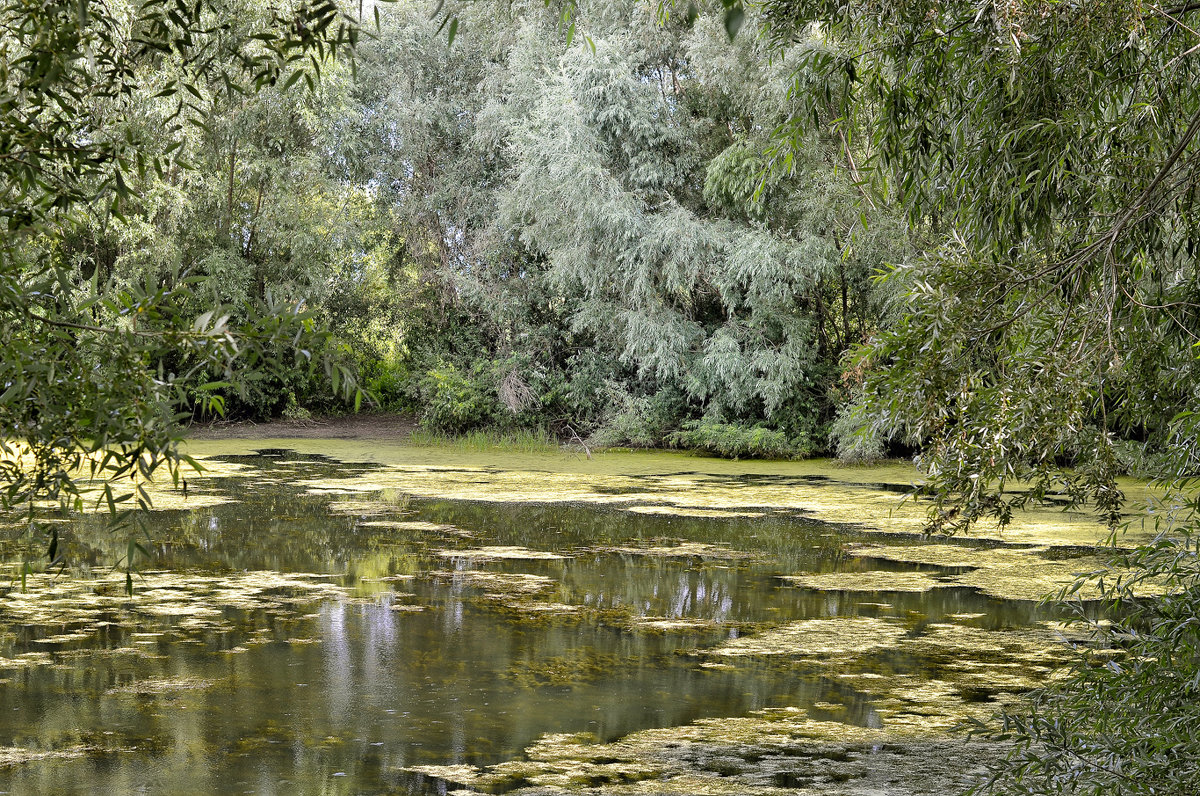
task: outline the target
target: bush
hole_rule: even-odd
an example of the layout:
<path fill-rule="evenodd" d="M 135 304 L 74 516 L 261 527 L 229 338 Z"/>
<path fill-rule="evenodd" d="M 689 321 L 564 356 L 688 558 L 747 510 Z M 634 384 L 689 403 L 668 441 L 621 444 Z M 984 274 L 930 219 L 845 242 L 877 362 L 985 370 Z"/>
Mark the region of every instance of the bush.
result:
<path fill-rule="evenodd" d="M 494 392 L 483 369 L 476 367 L 469 376 L 452 365 L 442 365 L 429 370 L 421 382 L 421 389 L 425 402 L 420 421 L 428 429 L 456 434 L 460 434 L 486 426 L 495 419 L 499 406 Z"/>
<path fill-rule="evenodd" d="M 864 416 L 861 403 L 855 402 L 841 407 L 830 430 L 830 440 L 838 458 L 846 462 L 867 463 L 881 460 L 887 455 L 886 442 L 882 436 Z"/>
<path fill-rule="evenodd" d="M 726 458 L 760 458 L 777 459 L 796 458 L 812 454 L 811 446 L 802 441 L 800 445 L 790 440 L 783 432 L 760 426 L 746 426 L 703 420 L 685 422 L 681 430 L 667 435 L 666 441 L 670 446 L 702 451 Z"/>
<path fill-rule="evenodd" d="M 682 393 L 671 389 L 663 389 L 649 396 L 634 397 L 625 392 L 622 387 L 610 384 L 608 389 L 611 404 L 616 408 L 592 437 L 593 443 L 602 446 L 656 447 L 663 444 L 665 438 L 671 429 L 677 427 L 681 418 L 686 417 L 687 405 Z"/>
<path fill-rule="evenodd" d="M 412 411 L 418 407 L 415 393 L 418 387 L 414 382 L 413 375 L 405 363 L 386 360 L 372 360 L 361 366 L 361 380 L 364 388 L 378 404 L 379 408 L 391 412 L 401 412 Z"/>

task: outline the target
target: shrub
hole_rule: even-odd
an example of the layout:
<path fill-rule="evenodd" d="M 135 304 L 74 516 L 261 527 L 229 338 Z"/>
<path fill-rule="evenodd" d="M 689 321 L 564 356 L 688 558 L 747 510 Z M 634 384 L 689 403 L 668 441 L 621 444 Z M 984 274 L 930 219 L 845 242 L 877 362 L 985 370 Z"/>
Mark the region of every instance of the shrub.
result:
<path fill-rule="evenodd" d="M 422 380 L 421 389 L 425 402 L 421 417 L 422 424 L 432 430 L 459 434 L 488 425 L 496 416 L 498 405 L 494 392 L 487 380 L 485 371 L 475 367 L 470 375 L 465 374 L 452 365 L 442 365 L 429 370 Z"/>
<path fill-rule="evenodd" d="M 591 438 L 594 443 L 601 446 L 627 445 L 633 447 L 654 447 L 662 445 L 670 429 L 677 427 L 681 418 L 686 416 L 687 404 L 681 393 L 672 389 L 663 389 L 649 396 L 633 397 L 620 386 L 610 385 L 608 390 L 611 404 L 616 408 Z"/>
<path fill-rule="evenodd" d="M 378 404 L 381 409 L 392 412 L 413 411 L 418 405 L 415 394 L 417 387 L 414 383 L 413 375 L 405 363 L 381 359 L 368 362 L 361 366 L 361 379 L 365 389 Z"/>
<path fill-rule="evenodd" d="M 886 442 L 882 436 L 863 415 L 861 403 L 856 402 L 842 406 L 830 430 L 830 440 L 838 458 L 846 462 L 855 462 L 862 463 L 878 461 L 886 457 Z"/>
<path fill-rule="evenodd" d="M 685 422 L 680 430 L 666 436 L 666 441 L 670 446 L 702 451 L 726 458 L 764 458 L 775 459 L 796 458 L 811 454 L 811 446 L 805 441 L 791 441 L 783 432 L 760 426 L 745 426 L 705 420 Z"/>

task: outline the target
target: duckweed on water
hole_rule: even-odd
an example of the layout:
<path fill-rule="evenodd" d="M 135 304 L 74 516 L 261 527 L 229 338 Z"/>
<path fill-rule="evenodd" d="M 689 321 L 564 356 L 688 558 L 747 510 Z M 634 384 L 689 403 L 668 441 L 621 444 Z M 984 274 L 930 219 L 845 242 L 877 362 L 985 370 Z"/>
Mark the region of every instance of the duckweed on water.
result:
<path fill-rule="evenodd" d="M 1047 512 L 998 543 L 916 545 L 922 505 L 896 507 L 897 488 L 911 469 L 838 470 L 821 463 L 730 463 L 659 454 L 604 457 L 593 462 L 403 453 L 362 445 L 340 453 L 370 465 L 346 465 L 280 453 L 242 459 L 191 489 L 227 501 L 173 517 L 165 571 L 147 573 L 128 599 L 121 573 L 100 572 L 94 583 L 31 578 L 38 601 L 2 594 L 4 665 L 13 670 L 9 695 L 63 717 L 60 729 L 7 730 L 13 758 L 0 790 L 71 793 L 141 781 L 142 771 L 161 770 L 190 785 L 203 779 L 215 793 L 235 777 L 295 776 L 364 793 L 507 792 L 518 794 L 808 794 L 944 794 L 971 780 L 971 761 L 1001 752 L 946 739 L 948 729 L 968 718 L 986 718 L 997 706 L 1054 677 L 1065 650 L 1044 608 L 1013 601 L 1022 570 L 1054 575 L 1091 567 L 1088 535 Z M 132 749 L 104 768 L 87 767 L 94 736 L 61 730 L 94 722 L 80 693 L 136 729 L 106 745 Z"/>
<path fill-rule="evenodd" d="M 94 752 L 94 748 L 83 745 L 75 745 L 69 747 L 51 750 L 45 750 L 29 749 L 21 747 L 0 747 L 0 767 L 8 767 L 32 762 L 50 760 L 63 760 L 83 757 Z"/>
<path fill-rule="evenodd" d="M 938 585 L 971 587 L 997 599 L 1037 601 L 1075 582 L 1081 575 L 1103 569 L 1106 561 L 1093 549 L 1074 550 L 1069 557 L 1063 556 L 1053 547 L 969 547 L 951 544 L 927 544 L 929 545 L 867 546 L 855 548 L 852 553 L 859 558 L 928 566 L 966 569 L 964 573 L 937 577 Z M 1080 599 L 1097 599 L 1100 595 L 1095 583 L 1091 583 L 1080 589 L 1075 596 Z M 1147 582 L 1139 585 L 1135 593 L 1146 595 L 1157 593 L 1162 589 L 1159 584 Z M 816 588 L 838 588 L 838 576 L 833 576 L 823 585 Z M 804 577 L 792 580 L 803 586 Z M 853 577 L 857 580 L 865 573 L 856 573 Z M 849 584 L 842 584 L 839 588 L 849 588 Z"/>
<path fill-rule="evenodd" d="M 894 647 L 908 631 L 896 622 L 870 618 L 834 618 L 797 621 L 752 635 L 729 640 L 704 654 L 722 656 L 765 656 L 784 655 L 800 660 L 807 660 L 831 666 L 850 661 L 873 651 Z"/>
<path fill-rule="evenodd" d="M 395 531 L 414 531 L 424 533 L 435 533 L 469 538 L 474 534 L 447 524 L 418 521 L 372 520 L 359 523 L 363 527 L 385 529 Z"/>
<path fill-rule="evenodd" d="M 213 687 L 218 682 L 214 680 L 190 677 L 173 679 L 167 678 L 152 678 L 138 681 L 122 686 L 108 689 L 107 694 L 123 694 L 154 695 L 175 693 L 180 691 L 201 690 Z"/>
<path fill-rule="evenodd" d="M 439 550 L 435 553 L 443 558 L 472 559 L 479 561 L 498 560 L 534 560 L 557 561 L 566 560 L 566 556 L 545 551 L 539 551 L 517 546 L 486 546 L 473 549 L 449 549 Z"/>
<path fill-rule="evenodd" d="M 748 560 L 758 558 L 754 553 L 731 549 L 727 547 L 702 543 L 692 543 L 681 540 L 675 544 L 669 545 L 627 546 L 600 546 L 588 548 L 592 552 L 653 558 L 680 559 L 735 560 Z"/>
<path fill-rule="evenodd" d="M 315 493 L 365 493 L 394 490 L 418 497 L 528 503 L 567 502 L 607 505 L 638 513 L 685 517 L 761 515 L 768 512 L 795 511 L 824 521 L 851 523 L 865 530 L 918 534 L 926 523 L 925 504 L 911 500 L 901 503 L 899 497 L 919 476 L 912 466 L 890 465 L 874 468 L 843 468 L 818 460 L 798 462 L 731 462 L 670 453 L 607 453 L 586 461 L 567 456 L 474 455 L 343 442 L 338 452 L 349 460 L 377 462 L 380 468 L 349 478 L 329 478 L 302 482 Z M 978 536 L 1032 544 L 1095 543 L 1106 535 L 1092 518 L 1047 508 L 1023 513 L 1003 533 L 982 526 L 973 532 Z M 197 453 L 211 448 L 212 444 L 198 443 Z M 297 442 L 297 448 L 312 447 L 311 443 Z"/>
<path fill-rule="evenodd" d="M 729 518 L 746 517 L 751 518 L 764 516 L 767 512 L 759 511 L 734 511 L 722 509 L 710 509 L 673 506 L 640 505 L 627 506 L 627 510 L 633 513 L 685 517 L 716 518 Z"/>
<path fill-rule="evenodd" d="M 151 618 L 168 618 L 174 632 L 202 632 L 228 628 L 223 609 L 262 610 L 278 614 L 296 614 L 300 607 L 325 599 L 342 597 L 348 590 L 330 583 L 325 576 L 300 573 L 283 573 L 266 571 L 224 574 L 151 571 L 139 574 L 137 587 L 132 595 L 125 594 L 125 573 L 100 570 L 88 578 L 39 575 L 27 577 L 25 591 L 14 588 L 0 598 L 0 607 L 5 625 L 70 631 L 42 635 L 38 640 L 53 646 L 85 641 L 113 627 L 135 629 Z M 38 665 L 40 660 L 27 654 L 4 660 L 3 665 Z"/>
<path fill-rule="evenodd" d="M 592 734 L 546 734 L 526 750 L 526 759 L 482 768 L 471 766 L 419 766 L 406 769 L 447 783 L 447 793 L 508 793 L 520 796 L 578 794 L 684 796 L 816 796 L 912 796 L 960 792 L 982 772 L 977 767 L 946 764 L 969 755 L 976 758 L 1004 753 L 993 744 L 906 739 L 867 728 L 845 730 L 840 723 L 814 720 L 797 711 L 787 715 L 758 715 L 719 722 L 705 719 L 687 727 L 641 731 L 615 742 L 602 743 Z"/>
<path fill-rule="evenodd" d="M 936 588 L 954 585 L 943 582 L 939 577 L 920 572 L 883 571 L 868 571 L 864 572 L 835 573 L 781 576 L 780 580 L 794 586 L 820 591 L 881 592 L 924 592 Z"/>

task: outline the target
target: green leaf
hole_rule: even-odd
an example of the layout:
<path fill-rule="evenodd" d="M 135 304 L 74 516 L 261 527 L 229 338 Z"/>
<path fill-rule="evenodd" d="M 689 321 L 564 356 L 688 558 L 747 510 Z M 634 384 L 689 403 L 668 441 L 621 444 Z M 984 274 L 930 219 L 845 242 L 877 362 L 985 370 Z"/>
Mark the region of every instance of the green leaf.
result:
<path fill-rule="evenodd" d="M 305 77 L 303 70 L 295 70 L 288 78 L 285 82 L 282 89 L 285 92 L 295 85 L 296 82 Z"/>

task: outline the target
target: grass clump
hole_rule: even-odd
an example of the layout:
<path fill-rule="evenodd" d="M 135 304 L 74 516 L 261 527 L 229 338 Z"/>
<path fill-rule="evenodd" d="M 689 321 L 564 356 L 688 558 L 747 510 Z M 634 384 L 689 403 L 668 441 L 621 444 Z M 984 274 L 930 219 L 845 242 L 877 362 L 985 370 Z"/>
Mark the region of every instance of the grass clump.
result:
<path fill-rule="evenodd" d="M 423 429 L 417 429 L 410 433 L 409 443 L 415 446 L 428 447 L 446 447 L 465 452 L 492 452 L 545 453 L 559 450 L 559 441 L 543 429 L 524 429 L 504 430 L 480 429 L 459 434 Z"/>

